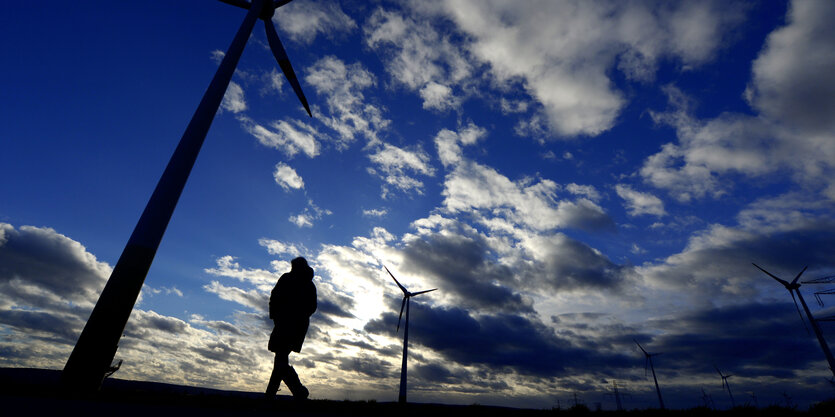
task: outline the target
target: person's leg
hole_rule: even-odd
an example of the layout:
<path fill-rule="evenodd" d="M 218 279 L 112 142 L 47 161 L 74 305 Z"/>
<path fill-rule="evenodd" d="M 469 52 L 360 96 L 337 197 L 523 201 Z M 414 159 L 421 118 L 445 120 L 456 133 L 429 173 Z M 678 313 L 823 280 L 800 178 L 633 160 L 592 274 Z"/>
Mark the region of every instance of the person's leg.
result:
<path fill-rule="evenodd" d="M 309 392 L 307 388 L 302 385 L 298 376 L 294 368 L 288 365 L 283 375 L 283 379 L 288 388 L 296 399 L 304 400 L 309 396 Z"/>
<path fill-rule="evenodd" d="M 281 382 L 284 378 L 289 367 L 288 357 L 289 355 L 289 351 L 276 352 L 273 370 L 269 381 L 265 395 L 269 397 L 276 395 Z"/>

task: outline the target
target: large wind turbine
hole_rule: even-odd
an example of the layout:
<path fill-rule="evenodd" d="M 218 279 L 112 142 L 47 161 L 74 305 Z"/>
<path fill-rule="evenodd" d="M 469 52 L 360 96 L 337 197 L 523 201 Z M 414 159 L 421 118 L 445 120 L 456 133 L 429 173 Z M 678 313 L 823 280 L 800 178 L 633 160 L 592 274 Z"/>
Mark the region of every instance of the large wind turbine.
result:
<path fill-rule="evenodd" d="M 735 408 L 735 402 L 733 397 L 731 391 L 729 384 L 726 379 L 734 375 L 724 375 L 719 369 L 719 368 L 714 365 L 714 367 L 717 371 L 722 379 L 722 388 L 727 390 L 728 393 L 731 401 L 732 407 L 733 408 Z"/>
<path fill-rule="evenodd" d="M 116 353 L 119 341 L 165 231 L 193 166 L 255 23 L 259 19 L 264 21 L 268 42 L 279 65 L 310 116 L 310 110 L 288 58 L 271 21 L 275 9 L 291 1 L 251 0 L 223 0 L 221 1 L 249 10 L 244 19 L 186 129 L 108 280 L 62 372 L 62 381 L 68 389 L 79 392 L 97 391 Z"/>
<path fill-rule="evenodd" d="M 835 360 L 822 333 L 819 325 L 813 316 L 799 290 L 801 285 L 798 281 L 800 277 L 808 267 L 804 267 L 791 283 L 774 275 L 757 265 L 752 263 L 756 267 L 783 285 L 790 293 L 797 308 L 797 300 L 798 298 L 807 316 L 809 322 L 817 338 L 830 367 L 831 371 L 835 377 Z M 803 318 L 798 307 L 798 312 L 801 317 L 802 322 Z M 795 292 L 797 295 L 797 299 L 795 299 Z"/>
<path fill-rule="evenodd" d="M 391 272 L 384 266 L 386 270 L 404 294 L 401 306 L 400 315 L 398 320 L 397 331 L 398 333 L 405 306 L 406 316 L 404 331 L 404 337 L 403 352 L 400 384 L 398 401 L 401 403 L 405 403 L 407 399 L 406 393 L 407 381 L 406 383 L 407 373 L 407 359 L 408 343 L 409 309 L 411 297 L 436 290 L 438 288 L 411 293 L 404 286 L 399 283 Z"/>
<path fill-rule="evenodd" d="M 638 340 L 633 339 L 645 356 L 645 375 L 646 373 L 647 364 L 648 364 L 653 376 L 661 410 L 662 409 L 665 409 L 664 403 L 658 383 L 652 360 L 652 356 L 660 355 L 662 353 L 654 353 L 650 354 L 636 341 Z"/>

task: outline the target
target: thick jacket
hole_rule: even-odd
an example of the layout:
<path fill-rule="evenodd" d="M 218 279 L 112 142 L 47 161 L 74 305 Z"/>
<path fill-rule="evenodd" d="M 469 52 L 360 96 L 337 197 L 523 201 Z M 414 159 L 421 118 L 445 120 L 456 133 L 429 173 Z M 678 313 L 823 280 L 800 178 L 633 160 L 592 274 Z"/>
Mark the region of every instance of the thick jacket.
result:
<path fill-rule="evenodd" d="M 274 322 L 275 326 L 271 334 L 268 347 L 270 351 L 279 352 L 283 350 L 300 351 L 309 326 L 309 317 L 317 310 L 317 299 L 316 288 L 312 281 L 313 277 L 313 270 L 307 266 L 300 271 L 292 270 L 288 273 L 283 274 L 272 291 L 269 306 L 270 317 Z"/>

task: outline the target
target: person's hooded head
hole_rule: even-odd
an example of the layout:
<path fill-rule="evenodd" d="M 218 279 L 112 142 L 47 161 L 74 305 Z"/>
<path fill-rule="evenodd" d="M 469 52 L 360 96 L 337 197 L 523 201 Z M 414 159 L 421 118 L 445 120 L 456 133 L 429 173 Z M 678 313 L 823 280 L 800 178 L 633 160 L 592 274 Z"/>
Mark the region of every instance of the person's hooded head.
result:
<path fill-rule="evenodd" d="M 314 271 L 308 264 L 304 257 L 295 257 L 291 262 L 291 273 L 296 273 L 309 279 L 312 279 L 314 275 Z"/>

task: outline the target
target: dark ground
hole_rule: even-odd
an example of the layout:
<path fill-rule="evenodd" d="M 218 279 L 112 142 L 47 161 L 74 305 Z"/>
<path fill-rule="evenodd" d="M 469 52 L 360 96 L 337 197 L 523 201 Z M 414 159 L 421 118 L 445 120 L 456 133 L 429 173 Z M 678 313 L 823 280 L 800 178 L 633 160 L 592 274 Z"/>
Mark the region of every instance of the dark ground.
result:
<path fill-rule="evenodd" d="M 144 417 L 191 416 L 207 417 L 222 416 L 268 416 L 277 415 L 289 417 L 339 416 L 352 417 L 368 416 L 425 417 L 492 417 L 517 416 L 521 417 L 616 416 L 640 417 L 671 416 L 784 416 L 788 415 L 835 416 L 835 401 L 822 403 L 806 411 L 775 407 L 761 409 L 747 408 L 719 411 L 705 409 L 675 410 L 590 411 L 586 408 L 534 410 L 474 405 L 464 406 L 433 404 L 407 404 L 349 401 L 311 400 L 297 403 L 288 396 L 280 396 L 274 400 L 265 400 L 260 393 L 218 390 L 149 382 L 107 379 L 98 394 L 84 397 L 70 395 L 62 391 L 59 384 L 60 371 L 39 369 L 0 368 L 0 416 L 140 416 Z"/>

